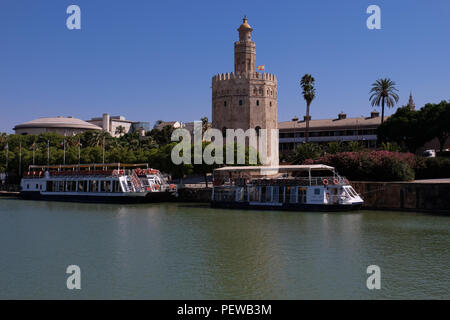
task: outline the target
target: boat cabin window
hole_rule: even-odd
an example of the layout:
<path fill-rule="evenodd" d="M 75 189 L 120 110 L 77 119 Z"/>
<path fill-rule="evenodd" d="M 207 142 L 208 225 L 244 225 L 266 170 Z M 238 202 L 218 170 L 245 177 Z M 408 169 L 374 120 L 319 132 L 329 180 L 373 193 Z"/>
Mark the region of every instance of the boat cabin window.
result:
<path fill-rule="evenodd" d="M 286 194 L 289 198 L 289 203 L 297 203 L 297 187 L 289 186 L 287 187 L 286 188 Z"/>
<path fill-rule="evenodd" d="M 75 192 L 76 190 L 76 181 L 67 181 L 66 187 L 66 191 L 71 192 Z"/>
<path fill-rule="evenodd" d="M 98 190 L 98 182 L 95 180 L 91 180 L 89 184 L 89 192 L 97 192 Z"/>
<path fill-rule="evenodd" d="M 87 187 L 88 181 L 84 180 L 82 180 L 78 182 L 78 192 L 87 192 Z"/>
<path fill-rule="evenodd" d="M 306 203 L 306 192 L 307 188 L 305 187 L 300 187 L 296 188 L 298 189 L 298 202 L 301 203 Z"/>
<path fill-rule="evenodd" d="M 111 192 L 111 182 L 106 180 L 102 180 L 101 182 L 100 180 L 100 192 Z"/>
<path fill-rule="evenodd" d="M 112 183 L 112 192 L 121 192 L 120 188 L 119 181 L 115 180 Z"/>
<path fill-rule="evenodd" d="M 278 186 L 274 186 L 273 188 L 272 186 L 272 193 L 273 195 L 272 202 L 282 202 L 282 199 L 280 199 L 280 188 Z"/>

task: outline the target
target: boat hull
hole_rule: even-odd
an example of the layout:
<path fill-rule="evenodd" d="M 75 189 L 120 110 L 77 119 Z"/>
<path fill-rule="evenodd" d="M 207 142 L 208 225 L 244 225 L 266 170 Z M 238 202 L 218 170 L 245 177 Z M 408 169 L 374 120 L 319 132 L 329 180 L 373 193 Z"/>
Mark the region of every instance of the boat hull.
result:
<path fill-rule="evenodd" d="M 152 192 L 145 195 L 117 195 L 113 196 L 107 195 L 91 195 L 87 194 L 83 195 L 79 194 L 42 194 L 38 191 L 24 191 L 20 193 L 20 198 L 27 200 L 57 201 L 66 202 L 100 203 L 118 203 L 122 204 L 131 203 L 147 203 L 168 201 L 174 197 L 171 193 L 163 192 Z"/>
<path fill-rule="evenodd" d="M 307 211 L 331 212 L 350 211 L 359 210 L 362 206 L 363 203 L 343 204 L 299 204 L 297 203 L 293 204 L 285 203 L 281 204 L 263 203 L 254 204 L 247 202 L 237 202 L 211 201 L 211 207 L 216 208 L 234 209 L 255 210 L 273 210 L 296 211 Z"/>

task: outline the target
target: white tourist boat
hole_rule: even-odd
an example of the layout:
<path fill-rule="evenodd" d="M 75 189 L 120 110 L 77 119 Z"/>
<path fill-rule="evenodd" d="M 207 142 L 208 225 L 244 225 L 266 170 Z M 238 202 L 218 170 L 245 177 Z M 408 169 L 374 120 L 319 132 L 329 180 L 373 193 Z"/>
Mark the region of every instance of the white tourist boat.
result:
<path fill-rule="evenodd" d="M 21 181 L 21 190 L 20 194 L 23 199 L 86 202 L 129 203 L 162 201 L 169 200 L 177 195 L 176 185 L 168 184 L 159 171 L 149 168 L 147 164 L 129 164 L 113 163 L 111 164 L 86 164 L 78 165 L 30 166 Z"/>
<path fill-rule="evenodd" d="M 297 211 L 343 211 L 359 209 L 363 203 L 361 196 L 355 191 L 346 178 L 339 176 L 333 167 L 317 164 L 315 165 L 291 165 L 271 167 L 265 166 L 225 167 L 214 170 L 213 188 L 211 205 L 214 207 L 229 208 L 255 209 L 292 210 Z"/>

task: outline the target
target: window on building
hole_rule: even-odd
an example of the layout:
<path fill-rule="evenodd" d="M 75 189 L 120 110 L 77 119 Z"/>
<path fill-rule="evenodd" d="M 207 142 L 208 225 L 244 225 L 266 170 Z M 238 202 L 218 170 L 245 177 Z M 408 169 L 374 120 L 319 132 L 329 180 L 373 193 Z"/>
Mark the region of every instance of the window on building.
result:
<path fill-rule="evenodd" d="M 270 101 L 269 105 L 272 106 L 272 102 Z"/>
<path fill-rule="evenodd" d="M 262 127 L 259 126 L 255 127 L 255 129 L 257 136 L 260 136 L 260 132 L 261 128 Z"/>
<path fill-rule="evenodd" d="M 227 102 L 225 100 L 224 102 L 224 106 L 227 106 Z"/>
<path fill-rule="evenodd" d="M 239 100 L 239 105 L 242 106 L 243 105 L 243 101 L 241 100 Z"/>
<path fill-rule="evenodd" d="M 256 100 L 256 105 L 259 106 L 259 100 Z"/>

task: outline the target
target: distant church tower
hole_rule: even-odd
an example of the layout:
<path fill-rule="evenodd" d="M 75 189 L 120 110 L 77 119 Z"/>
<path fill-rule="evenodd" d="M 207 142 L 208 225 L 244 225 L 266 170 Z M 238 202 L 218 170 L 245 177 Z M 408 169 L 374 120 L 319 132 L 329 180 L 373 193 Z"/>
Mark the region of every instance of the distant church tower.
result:
<path fill-rule="evenodd" d="M 411 92 L 409 98 L 408 107 L 413 111 L 415 111 L 415 104 L 413 100 L 412 94 Z"/>
<path fill-rule="evenodd" d="M 234 47 L 235 56 L 234 67 L 234 73 L 218 74 L 212 78 L 212 127 L 224 131 L 227 129 L 243 129 L 244 131 L 250 128 L 256 129 L 257 133 L 260 129 L 278 129 L 277 112 L 277 80 L 275 75 L 266 73 L 258 73 L 256 70 L 256 46 L 251 37 L 253 29 L 249 25 L 246 17 L 244 17 L 242 25 L 238 28 L 239 36 L 239 40 L 235 42 Z M 278 136 L 276 149 L 268 146 L 268 165 L 278 165 Z"/>

